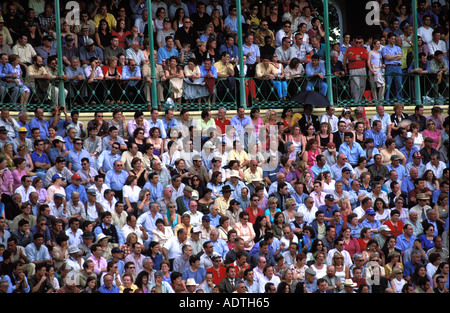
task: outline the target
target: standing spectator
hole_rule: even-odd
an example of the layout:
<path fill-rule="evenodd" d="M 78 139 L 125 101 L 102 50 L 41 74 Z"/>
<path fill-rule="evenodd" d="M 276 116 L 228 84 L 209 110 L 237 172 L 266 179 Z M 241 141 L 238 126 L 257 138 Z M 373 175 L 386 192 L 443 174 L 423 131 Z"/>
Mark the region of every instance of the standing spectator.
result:
<path fill-rule="evenodd" d="M 358 101 L 362 99 L 366 84 L 366 62 L 368 58 L 368 54 L 367 50 L 363 45 L 364 42 L 362 36 L 355 36 L 355 45 L 350 47 L 346 49 L 345 56 L 344 60 L 348 60 L 348 66 L 345 70 L 345 72 L 352 76 L 350 82 L 352 95 L 355 101 Z"/>

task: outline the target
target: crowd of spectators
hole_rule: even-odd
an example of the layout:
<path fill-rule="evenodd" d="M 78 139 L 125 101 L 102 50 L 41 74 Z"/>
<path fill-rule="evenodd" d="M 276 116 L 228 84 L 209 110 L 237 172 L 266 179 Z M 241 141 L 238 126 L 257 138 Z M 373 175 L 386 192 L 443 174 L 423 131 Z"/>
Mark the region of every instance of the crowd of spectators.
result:
<path fill-rule="evenodd" d="M 430 116 L 424 116 L 424 107 L 420 104 L 411 115 L 405 114 L 403 105 L 398 102 L 392 115 L 385 113 L 383 105 L 377 105 L 375 114 L 369 118 L 360 106 L 353 112 L 346 108 L 339 114 L 332 105 L 319 115 L 307 104 L 297 120 L 291 107 L 280 114 L 270 109 L 263 118 L 255 107 L 248 114 L 242 106 L 233 113 L 221 107 L 213 117 L 210 110 L 203 110 L 200 118 L 192 119 L 188 110 L 160 112 L 153 108 L 148 116 L 139 110 L 128 121 L 120 108 L 114 110 L 111 120 L 105 120 L 102 112 L 96 112 L 85 126 L 76 111 L 67 113 L 65 107 L 54 106 L 50 120 L 44 119 L 44 110 L 37 108 L 32 119 L 22 112 L 16 121 L 4 107 L 0 112 L 0 292 L 51 293 L 205 292 L 294 293 L 369 292 L 373 293 L 448 292 L 449 276 L 448 252 L 449 140 L 449 117 L 440 106 L 433 107 Z"/>
<path fill-rule="evenodd" d="M 421 90 L 433 98 L 448 97 L 448 47 L 449 40 L 448 2 L 420 0 L 418 4 L 419 68 L 414 67 L 412 17 L 410 1 L 394 1 L 380 0 L 380 31 L 362 36 L 355 31 L 342 34 L 342 43 L 333 43 L 330 48 L 332 87 L 326 84 L 325 49 L 323 18 L 308 1 L 241 1 L 242 17 L 244 69 L 239 69 L 236 6 L 232 0 L 207 1 L 153 1 L 151 11 L 156 65 L 154 77 L 151 72 L 148 27 L 148 9 L 144 0 L 122 1 L 77 1 L 80 7 L 80 22 L 75 24 L 71 19 L 73 15 L 65 5 L 67 1 L 61 1 L 61 18 L 62 60 L 57 60 L 55 21 L 55 12 L 51 1 L 30 0 L 24 7 L 17 1 L 4 1 L 0 13 L 0 71 L 2 100 L 23 108 L 28 103 L 58 102 L 60 82 L 64 82 L 64 98 L 72 104 L 150 103 L 152 76 L 157 79 L 157 97 L 159 105 L 169 97 L 176 103 L 207 100 L 234 101 L 240 85 L 235 78 L 244 72 L 247 103 L 263 99 L 289 100 L 301 90 L 317 90 L 326 95 L 328 88 L 334 88 L 340 99 L 391 99 L 414 98 L 412 80 L 408 83 L 406 74 L 420 75 L 423 79 Z M 58 74 L 58 61 L 63 63 L 63 75 Z"/>

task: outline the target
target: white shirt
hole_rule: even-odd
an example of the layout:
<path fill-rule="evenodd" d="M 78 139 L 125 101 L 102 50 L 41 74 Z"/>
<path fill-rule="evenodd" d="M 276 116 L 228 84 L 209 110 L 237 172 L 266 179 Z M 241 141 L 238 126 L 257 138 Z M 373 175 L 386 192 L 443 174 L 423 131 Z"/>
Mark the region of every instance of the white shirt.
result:
<path fill-rule="evenodd" d="M 327 255 L 327 262 L 328 264 L 332 264 L 332 259 L 335 252 L 339 252 L 343 255 L 344 259 L 344 264 L 348 266 L 352 265 L 353 263 L 350 255 L 348 251 L 345 250 L 339 251 L 335 248 L 329 251 Z"/>
<path fill-rule="evenodd" d="M 437 44 L 433 41 L 429 42 L 428 45 L 429 55 L 434 55 L 434 53 L 438 50 L 444 53 L 447 53 L 447 48 L 445 43 L 443 40 L 439 40 Z"/>
<path fill-rule="evenodd" d="M 265 290 L 265 285 L 270 282 L 274 284 L 276 289 L 281 281 L 279 277 L 275 275 L 273 275 L 271 279 L 269 279 L 265 276 L 261 277 L 261 278 L 258 283 L 259 283 L 259 286 L 260 290 Z"/>
<path fill-rule="evenodd" d="M 201 225 L 202 221 L 203 213 L 202 213 L 198 211 L 197 210 L 194 214 L 191 210 L 187 210 L 189 211 L 185 211 L 190 215 L 190 223 L 193 227 L 197 227 Z"/>
<path fill-rule="evenodd" d="M 141 244 L 145 243 L 144 242 L 143 233 L 137 225 L 135 229 L 131 228 L 128 224 L 126 224 L 122 227 L 121 231 L 124 238 L 128 238 L 127 237 L 130 233 L 134 233 L 136 234 L 138 239 L 137 241 Z"/>
<path fill-rule="evenodd" d="M 123 189 L 123 198 L 128 197 L 130 203 L 134 203 L 133 202 L 137 203 L 139 199 L 139 196 L 141 189 L 139 186 L 136 186 L 132 187 L 128 185 L 125 185 Z"/>
<path fill-rule="evenodd" d="M 180 243 L 177 236 L 172 236 L 164 243 L 162 247 L 166 249 L 167 249 L 168 259 L 173 259 L 181 255 L 182 255 L 182 251 L 183 243 Z"/>
<path fill-rule="evenodd" d="M 338 130 L 338 126 L 339 118 L 334 115 L 331 116 L 331 117 L 327 114 L 323 114 L 320 119 L 320 123 L 325 122 L 329 122 L 331 126 L 331 132 L 335 132 Z"/>
<path fill-rule="evenodd" d="M 300 204 L 297 211 L 303 213 L 304 215 L 303 220 L 308 224 L 306 225 L 311 225 L 311 224 L 315 218 L 315 213 L 316 213 L 318 209 L 317 207 L 313 205 L 310 212 L 304 204 Z"/>
<path fill-rule="evenodd" d="M 33 186 L 29 186 L 27 191 L 26 189 L 25 191 L 25 187 L 22 185 L 15 190 L 15 193 L 19 193 L 21 195 L 22 199 L 22 203 L 26 202 L 29 200 L 29 196 L 31 192 L 36 192 L 36 190 Z"/>
<path fill-rule="evenodd" d="M 446 167 L 445 163 L 441 161 L 439 161 L 439 163 L 437 167 L 434 166 L 431 162 L 431 161 L 426 164 L 425 170 L 430 170 L 433 172 L 437 179 L 439 179 L 442 177 L 443 171 Z"/>
<path fill-rule="evenodd" d="M 426 30 L 423 26 L 419 28 L 418 27 L 417 33 L 418 37 L 419 35 L 425 43 L 428 43 L 432 41 L 432 34 L 434 30 L 432 27 L 430 27 L 427 29 Z"/>

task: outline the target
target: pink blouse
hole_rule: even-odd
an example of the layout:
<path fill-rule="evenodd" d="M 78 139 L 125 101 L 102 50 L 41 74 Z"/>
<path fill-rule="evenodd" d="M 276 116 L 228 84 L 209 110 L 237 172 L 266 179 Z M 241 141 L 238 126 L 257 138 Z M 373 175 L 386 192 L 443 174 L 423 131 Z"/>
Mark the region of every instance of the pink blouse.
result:
<path fill-rule="evenodd" d="M 27 174 L 26 171 L 21 171 L 20 173 L 18 169 L 16 169 L 12 172 L 13 180 L 13 190 L 15 190 L 19 187 L 21 186 L 21 178 Z"/>
<path fill-rule="evenodd" d="M 437 146 L 439 141 L 439 137 L 441 136 L 441 131 L 437 130 L 437 129 L 433 132 L 431 132 L 427 129 L 425 129 L 422 134 L 423 138 L 428 137 L 429 137 L 435 140 L 434 141 L 432 145 L 432 148 L 436 149 Z"/>

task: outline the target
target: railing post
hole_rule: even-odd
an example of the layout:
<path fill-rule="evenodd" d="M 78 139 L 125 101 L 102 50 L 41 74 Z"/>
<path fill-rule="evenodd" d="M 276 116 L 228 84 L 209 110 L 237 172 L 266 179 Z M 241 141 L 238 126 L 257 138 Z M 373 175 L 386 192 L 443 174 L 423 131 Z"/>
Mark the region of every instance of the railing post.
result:
<path fill-rule="evenodd" d="M 413 38 L 414 60 L 414 68 L 418 68 L 419 66 L 418 50 L 417 19 L 417 1 L 412 1 L 412 5 L 413 25 Z M 414 75 L 414 77 L 415 101 L 416 105 L 420 105 L 421 103 L 420 77 L 419 75 Z"/>
<path fill-rule="evenodd" d="M 326 74 L 326 79 L 328 87 L 327 92 L 327 96 L 329 101 L 332 106 L 333 104 L 333 94 L 331 70 L 330 49 L 330 43 L 329 36 L 330 38 L 329 25 L 329 9 L 328 11 L 329 1 L 327 0 L 323 0 L 324 21 L 325 43 L 325 52 Z"/>
<path fill-rule="evenodd" d="M 151 78 L 152 82 L 151 87 L 151 94 L 152 108 L 158 108 L 157 90 L 156 73 L 155 66 L 156 68 L 154 57 L 154 43 L 153 30 L 152 17 L 151 4 L 151 0 L 146 0 L 147 8 L 147 21 L 148 25 L 149 45 L 149 58 L 151 70 Z"/>
<path fill-rule="evenodd" d="M 63 68 L 62 43 L 61 32 L 60 11 L 59 0 L 55 0 L 54 3 L 55 11 L 56 33 L 57 50 L 58 68 L 58 76 L 62 76 L 64 74 L 63 72 Z M 64 88 L 64 82 L 61 78 L 61 80 L 59 80 L 59 87 L 58 85 L 59 90 L 58 97 L 59 101 L 58 102 L 60 106 L 65 105 Z"/>
<path fill-rule="evenodd" d="M 247 108 L 245 88 L 245 77 L 244 73 L 243 52 L 243 47 L 242 28 L 242 24 L 241 1 L 239 0 L 237 2 L 236 0 L 237 16 L 237 28 L 238 34 L 237 39 L 239 55 L 239 84 L 240 88 L 239 89 L 240 93 L 239 95 L 240 99 L 240 103 L 246 110 Z"/>

